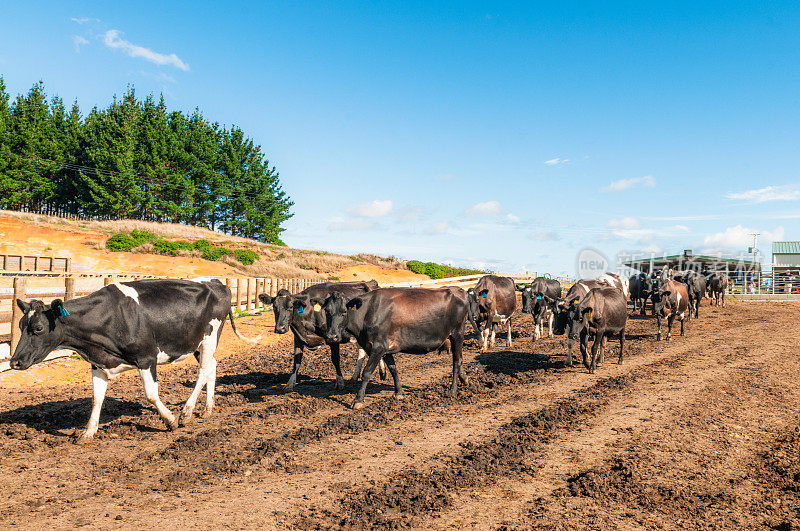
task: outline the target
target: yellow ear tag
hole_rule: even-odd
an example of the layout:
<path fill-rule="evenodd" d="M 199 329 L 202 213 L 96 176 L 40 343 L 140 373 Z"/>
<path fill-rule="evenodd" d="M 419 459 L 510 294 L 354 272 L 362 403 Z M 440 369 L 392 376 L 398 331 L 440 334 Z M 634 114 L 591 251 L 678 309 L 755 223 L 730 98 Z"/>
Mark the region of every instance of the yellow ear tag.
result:
<path fill-rule="evenodd" d="M 316 303 L 313 307 L 314 312 L 319 312 L 321 309 L 321 305 L 318 303 Z"/>
<path fill-rule="evenodd" d="M 591 319 L 592 317 L 592 313 L 593 313 L 591 309 L 588 313 L 588 318 Z"/>
<path fill-rule="evenodd" d="M 350 307 L 350 310 L 356 311 L 357 310 L 357 306 L 355 305 L 354 305 Z"/>

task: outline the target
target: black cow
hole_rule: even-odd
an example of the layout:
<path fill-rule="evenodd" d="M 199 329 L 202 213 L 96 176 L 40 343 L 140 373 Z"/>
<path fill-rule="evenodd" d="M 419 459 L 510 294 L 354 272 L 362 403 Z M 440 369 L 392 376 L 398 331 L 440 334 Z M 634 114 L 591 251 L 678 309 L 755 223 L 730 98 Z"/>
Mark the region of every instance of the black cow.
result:
<path fill-rule="evenodd" d="M 127 370 L 138 369 L 147 399 L 155 407 L 170 430 L 190 420 L 200 392 L 206 387 L 206 416 L 212 412 L 216 372 L 215 352 L 226 317 L 230 317 L 233 332 L 243 340 L 254 343 L 260 338 L 248 339 L 240 335 L 234 325 L 230 290 L 217 280 L 176 280 L 154 279 L 111 284 L 87 296 L 64 302 L 57 298 L 49 306 L 38 300 L 16 302 L 24 314 L 19 323 L 22 335 L 10 363 L 11 368 L 23 370 L 42 360 L 55 349 L 68 349 L 76 352 L 92 365 L 93 405 L 88 425 L 78 441 L 91 440 L 97 431 L 101 409 L 109 379 Z M 199 371 L 197 382 L 178 420 L 159 399 L 156 372 L 157 364 L 180 362 L 192 354 L 198 359 Z"/>
<path fill-rule="evenodd" d="M 671 340 L 671 331 L 674 319 L 678 318 L 681 323 L 681 330 L 680 335 L 684 336 L 684 328 L 687 308 L 689 310 L 689 298 L 688 287 L 684 283 L 673 280 L 669 280 L 660 283 L 658 288 L 653 294 L 653 302 L 656 313 L 658 329 L 657 340 L 662 340 L 662 321 L 665 317 L 668 321 L 668 327 L 667 340 Z"/>
<path fill-rule="evenodd" d="M 609 287 L 592 288 L 579 302 L 574 305 L 575 309 L 572 313 L 572 324 L 569 337 L 574 340 L 580 338 L 580 346 L 584 365 L 591 374 L 595 371 L 597 363 L 603 360 L 606 338 L 618 333 L 620 338 L 620 350 L 618 363 L 622 363 L 624 355 L 625 330 L 627 321 L 627 299 L 620 289 Z M 590 333 L 594 334 L 591 359 L 588 356 L 588 340 Z"/>
<path fill-rule="evenodd" d="M 340 344 L 352 341 L 350 336 L 343 336 L 341 341 L 333 342 L 326 340 L 327 326 L 324 316 L 321 312 L 322 304 L 333 293 L 342 293 L 347 300 L 378 288 L 377 282 L 372 280 L 367 282 L 326 282 L 313 285 L 294 295 L 282 288 L 274 297 L 264 294 L 259 295 L 259 299 L 266 305 L 272 305 L 275 318 L 275 333 L 282 334 L 291 330 L 294 338 L 292 372 L 285 387 L 286 392 L 292 391 L 296 383 L 305 348 L 313 351 L 326 344 L 330 347 L 331 357 L 336 373 L 335 389 L 344 389 L 344 381 L 340 366 Z M 365 354 L 360 348 L 352 381 L 359 377 Z M 384 377 L 385 368 L 381 366 L 381 377 Z"/>
<path fill-rule="evenodd" d="M 682 282 L 687 285 L 689 300 L 689 315 L 694 314 L 694 317 L 699 317 L 699 309 L 702 299 L 705 295 L 707 289 L 705 276 L 694 270 L 687 270 L 674 275 L 673 279 L 679 282 Z"/>
<path fill-rule="evenodd" d="M 481 350 L 485 352 L 488 348 L 487 344 L 491 335 L 491 346 L 495 347 L 495 339 L 496 327 L 508 324 L 507 340 L 508 346 L 512 346 L 510 319 L 516 309 L 516 287 L 514 282 L 511 278 L 492 275 L 486 275 L 480 279 L 474 288 L 470 288 L 467 292 L 469 300 L 468 307 L 469 319 L 475 329 L 480 332 L 483 342 Z"/>
<path fill-rule="evenodd" d="M 433 351 L 451 350 L 452 356 L 452 378 L 451 395 L 456 396 L 458 379 L 466 385 L 467 379 L 462 367 L 462 352 L 467 304 L 467 294 L 461 288 L 450 287 L 437 289 L 411 288 L 387 288 L 375 290 L 348 301 L 341 293 L 335 293 L 326 300 L 324 307 L 328 328 L 327 339 L 332 342 L 338 342 L 347 334 L 353 335 L 369 357 L 363 373 L 361 385 L 352 407 L 357 410 L 363 407 L 366 388 L 372 374 L 381 359 L 385 360 L 394 381 L 396 398 L 401 398 L 403 393 L 397 372 L 394 354 L 401 352 L 415 354 L 423 354 Z"/>
<path fill-rule="evenodd" d="M 640 274 L 631 276 L 629 280 L 631 301 L 632 300 L 635 312 L 639 305 L 641 310 L 641 315 L 645 315 L 646 311 L 646 304 L 651 292 L 651 283 L 648 279 L 648 275 L 644 273 L 638 273 Z"/>
<path fill-rule="evenodd" d="M 713 305 L 718 306 L 720 305 L 725 306 L 725 292 L 727 291 L 728 281 L 728 276 L 724 273 L 719 272 L 713 273 L 707 278 L 707 285 L 708 295 Z"/>
<path fill-rule="evenodd" d="M 580 280 L 572 286 L 563 300 L 557 302 L 556 306 L 555 329 L 555 335 L 567 335 L 567 344 L 568 348 L 566 365 L 571 367 L 573 363 L 572 359 L 573 341 L 571 330 L 576 317 L 577 305 L 584 296 L 592 289 L 602 287 L 608 287 L 607 283 L 602 283 L 596 280 Z"/>
<path fill-rule="evenodd" d="M 553 333 L 553 322 L 554 318 L 556 301 L 561 297 L 561 284 L 556 280 L 543 277 L 538 277 L 527 286 L 521 288 L 523 305 L 522 312 L 531 314 L 535 323 L 534 336 L 534 340 L 538 340 L 543 333 L 544 319 L 547 318 L 549 323 L 549 336 L 552 337 Z"/>

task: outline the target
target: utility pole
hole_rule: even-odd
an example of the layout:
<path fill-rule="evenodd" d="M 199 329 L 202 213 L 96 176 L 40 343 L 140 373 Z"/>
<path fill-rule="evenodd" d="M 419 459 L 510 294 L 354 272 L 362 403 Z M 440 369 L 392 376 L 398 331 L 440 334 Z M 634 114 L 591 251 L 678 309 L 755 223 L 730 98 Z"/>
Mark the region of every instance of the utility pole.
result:
<path fill-rule="evenodd" d="M 758 254 L 757 245 L 757 239 L 760 233 L 752 233 L 753 238 L 754 236 L 754 241 L 752 249 L 753 261 L 752 270 L 753 268 L 753 280 L 754 284 L 758 282 L 760 290 L 760 273 L 758 279 L 755 278 L 756 274 L 757 274 L 755 270 L 756 266 L 757 252 Z"/>

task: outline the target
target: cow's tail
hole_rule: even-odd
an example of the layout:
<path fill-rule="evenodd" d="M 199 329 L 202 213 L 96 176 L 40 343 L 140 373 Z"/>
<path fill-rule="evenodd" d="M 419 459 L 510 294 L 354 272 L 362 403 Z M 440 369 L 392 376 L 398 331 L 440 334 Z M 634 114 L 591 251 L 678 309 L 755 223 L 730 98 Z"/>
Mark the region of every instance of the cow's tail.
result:
<path fill-rule="evenodd" d="M 235 324 L 232 310 L 230 310 L 228 315 L 230 320 L 232 330 L 237 337 L 246 342 L 251 344 L 255 344 L 262 338 L 261 334 L 254 338 L 248 338 L 242 335 L 236 328 Z"/>

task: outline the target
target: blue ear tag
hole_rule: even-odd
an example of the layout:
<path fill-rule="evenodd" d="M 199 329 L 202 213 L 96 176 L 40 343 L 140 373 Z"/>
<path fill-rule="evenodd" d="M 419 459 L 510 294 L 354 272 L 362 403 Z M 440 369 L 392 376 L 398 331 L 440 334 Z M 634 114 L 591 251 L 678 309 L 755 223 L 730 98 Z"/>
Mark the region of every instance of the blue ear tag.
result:
<path fill-rule="evenodd" d="M 543 296 L 542 298 L 542 295 L 537 295 L 537 300 L 542 300 Z"/>
<path fill-rule="evenodd" d="M 61 317 L 66 317 L 70 315 L 68 311 L 62 306 L 61 305 L 60 310 Z"/>
<path fill-rule="evenodd" d="M 298 308 L 297 313 L 300 314 L 304 313 L 304 308 L 306 308 L 302 305 L 301 304 Z"/>
<path fill-rule="evenodd" d="M 482 298 L 487 298 L 487 292 L 482 292 L 481 295 Z"/>

